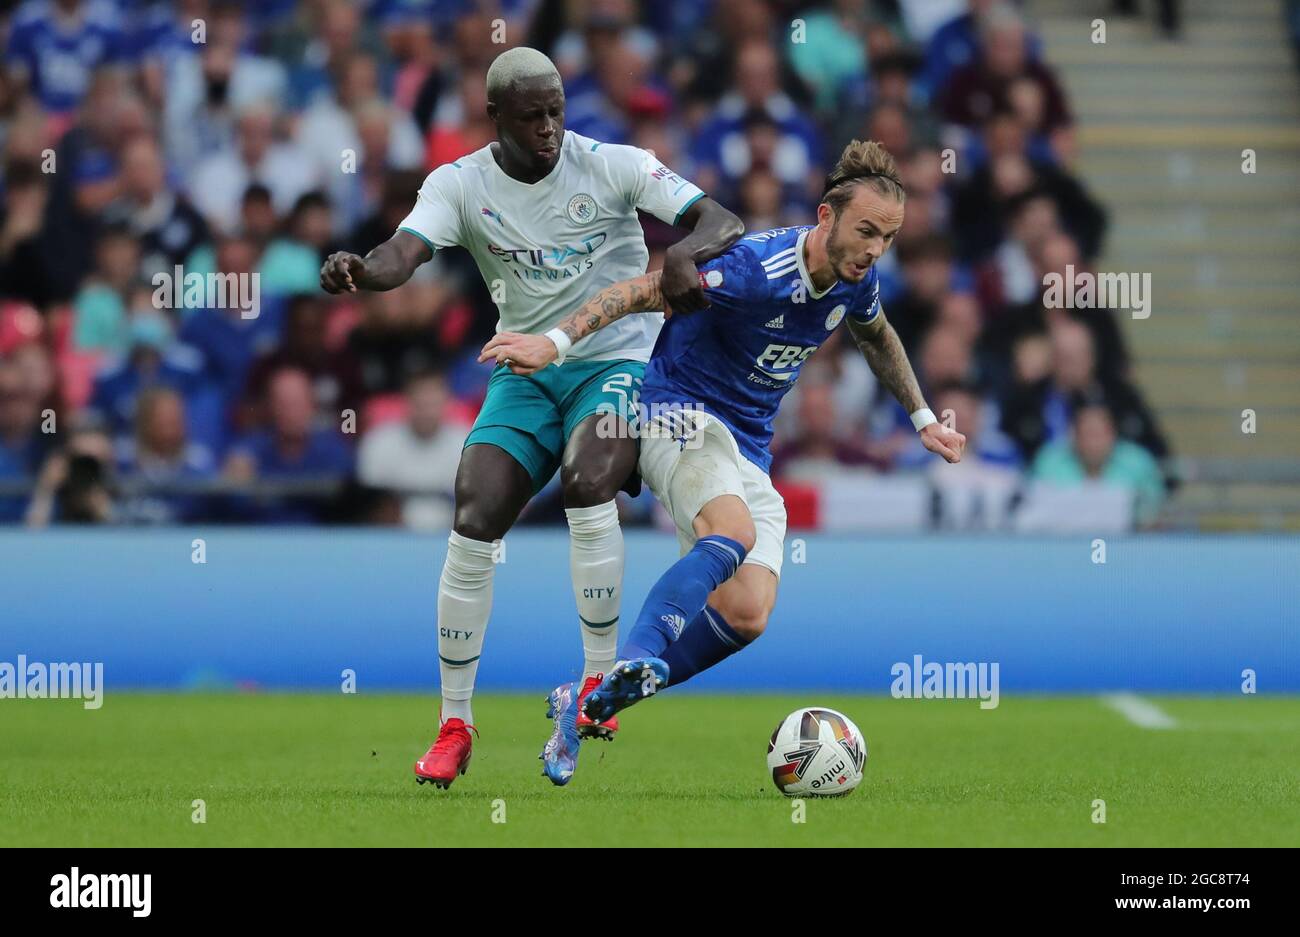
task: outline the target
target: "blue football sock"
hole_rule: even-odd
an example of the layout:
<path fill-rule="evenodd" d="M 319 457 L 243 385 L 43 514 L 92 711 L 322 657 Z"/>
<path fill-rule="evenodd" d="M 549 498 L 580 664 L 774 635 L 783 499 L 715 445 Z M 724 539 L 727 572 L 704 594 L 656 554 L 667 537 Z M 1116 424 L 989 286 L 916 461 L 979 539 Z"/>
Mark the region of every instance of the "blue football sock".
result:
<path fill-rule="evenodd" d="M 741 544 L 724 536 L 712 535 L 699 539 L 691 550 L 666 571 L 650 591 L 624 646 L 620 659 L 628 660 L 643 657 L 659 657 L 680 635 L 688 623 L 694 620 L 705 606 L 709 595 L 737 571 L 747 552 Z"/>
<path fill-rule="evenodd" d="M 750 641 L 733 630 L 719 611 L 707 605 L 702 611 L 683 631 L 680 637 L 663 653 L 662 658 L 669 666 L 670 670 L 667 686 L 679 685 L 695 675 L 715 665 L 748 645 Z"/>

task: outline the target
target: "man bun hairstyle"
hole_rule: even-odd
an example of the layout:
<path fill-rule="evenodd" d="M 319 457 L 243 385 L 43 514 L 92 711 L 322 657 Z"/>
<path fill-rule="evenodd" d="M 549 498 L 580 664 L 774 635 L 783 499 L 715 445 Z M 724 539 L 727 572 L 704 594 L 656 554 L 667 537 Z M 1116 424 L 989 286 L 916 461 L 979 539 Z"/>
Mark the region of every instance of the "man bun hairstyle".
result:
<path fill-rule="evenodd" d="M 882 195 L 894 198 L 900 202 L 905 201 L 905 193 L 894 158 L 879 142 L 854 140 L 845 147 L 832 171 L 827 176 L 823 192 L 822 200 L 830 205 L 837 216 L 852 198 L 857 185 L 866 184 Z"/>

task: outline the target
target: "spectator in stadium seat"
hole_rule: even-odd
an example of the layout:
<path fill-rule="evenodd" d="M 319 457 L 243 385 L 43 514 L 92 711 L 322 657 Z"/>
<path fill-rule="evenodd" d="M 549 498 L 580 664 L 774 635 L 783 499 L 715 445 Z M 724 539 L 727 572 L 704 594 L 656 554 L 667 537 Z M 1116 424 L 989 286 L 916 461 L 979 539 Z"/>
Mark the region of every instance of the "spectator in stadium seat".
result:
<path fill-rule="evenodd" d="M 445 380 L 434 372 L 413 375 L 406 387 L 407 415 L 405 420 L 388 423 L 369 431 L 361 440 L 358 455 L 358 479 L 367 486 L 392 492 L 402 497 L 402 520 L 406 527 L 424 530 L 445 529 L 451 526 L 455 477 L 466 434 L 465 428 L 449 424 L 445 419 L 449 397 Z"/>
<path fill-rule="evenodd" d="M 905 108 L 895 102 L 881 101 L 873 108 L 866 122 L 864 139 L 879 141 L 889 152 L 905 154 L 912 152 L 913 148 L 911 121 Z"/>
<path fill-rule="evenodd" d="M 1128 350 L 1117 319 L 1117 310 L 1105 308 L 1083 308 L 1067 309 L 1042 307 L 1041 298 L 1038 305 L 1044 309 L 1044 318 L 1048 325 L 1067 318 L 1084 323 L 1092 334 L 1098 376 L 1103 381 L 1128 378 L 1130 365 Z M 1040 242 L 1034 255 L 1035 275 L 1045 291 L 1046 276 L 1053 274 L 1065 280 L 1072 270 L 1076 277 L 1083 272 L 1096 272 L 1081 255 L 1077 243 L 1068 234 L 1058 231 L 1049 234 Z"/>
<path fill-rule="evenodd" d="M 294 144 L 277 142 L 275 138 L 276 111 L 266 104 L 259 103 L 244 107 L 239 114 L 234 145 L 225 147 L 200 161 L 190 176 L 187 187 L 190 198 L 210 225 L 221 233 L 230 234 L 238 230 L 239 212 L 244 194 L 253 183 L 260 183 L 270 191 L 277 214 L 287 214 L 298 197 L 317 186 L 320 170 L 303 151 Z"/>
<path fill-rule="evenodd" d="M 327 196 L 319 191 L 312 191 L 299 198 L 283 226 L 283 236 L 288 240 L 313 252 L 320 263 L 337 248 L 337 242 L 334 235 L 333 211 Z"/>
<path fill-rule="evenodd" d="M 794 70 L 813 91 L 815 108 L 820 114 L 833 115 L 867 80 L 866 34 L 867 30 L 867 16 L 865 5 L 855 0 L 833 0 L 826 9 L 813 9 L 803 15 L 804 25 L 803 42 L 790 42 L 787 53 Z"/>
<path fill-rule="evenodd" d="M 1143 447 L 1156 458 L 1168 456 L 1168 446 L 1153 417 L 1138 391 L 1121 377 L 1098 375 L 1094 340 L 1087 326 L 1074 318 L 1063 316 L 1052 321 L 1049 330 L 1052 354 L 1051 376 L 1031 383 L 1016 384 L 1004 404 L 1002 428 L 1017 444 L 1026 460 L 1032 459 L 1043 446 L 1064 439 L 1070 432 L 1073 402 L 1088 396 L 1106 399 L 1113 423 L 1123 438 Z"/>
<path fill-rule="evenodd" d="M 182 263 L 208 236 L 207 224 L 185 196 L 168 188 L 161 150 L 156 140 L 146 134 L 139 134 L 123 145 L 121 160 L 121 194 L 104 212 L 108 224 L 123 223 L 138 241 L 141 254 L 141 274 L 147 280 L 160 271 L 171 273 L 174 266 Z"/>
<path fill-rule="evenodd" d="M 954 428 L 966 436 L 967 443 L 961 462 L 956 464 L 953 472 L 937 471 L 931 459 L 900 459 L 904 465 L 914 465 L 924 470 L 937 494 L 936 519 L 939 527 L 962 529 L 996 529 L 1004 526 L 1020 483 L 1019 458 L 1014 445 L 997 430 L 997 413 L 995 404 L 982 399 L 978 387 L 969 383 L 956 383 L 942 386 L 931 395 L 932 409 L 941 420 L 951 420 Z"/>
<path fill-rule="evenodd" d="M 954 383 L 963 383 L 975 378 L 975 361 L 972 341 L 961 329 L 949 324 L 936 324 L 925 332 L 920 342 L 916 360 L 916 370 L 919 382 L 924 389 L 935 388 Z"/>
<path fill-rule="evenodd" d="M 777 134 L 770 168 L 785 185 L 800 186 L 810 195 L 821 194 L 822 172 L 821 134 L 781 88 L 779 82 L 779 58 L 770 41 L 749 40 L 737 51 L 731 85 L 696 136 L 692 156 L 706 173 L 697 178 L 707 180 L 711 174 L 728 188 L 733 188 L 753 164 L 753 150 L 748 131 L 756 125 L 755 112 L 762 112 L 776 129 Z"/>
<path fill-rule="evenodd" d="M 320 100 L 338 96 L 340 79 L 347 71 L 352 60 L 359 56 L 369 59 L 372 65 L 376 64 L 374 56 L 379 50 L 374 34 L 367 28 L 365 7 L 350 0 L 324 0 L 316 5 L 315 14 L 294 33 L 292 49 L 287 50 L 284 58 L 288 62 L 291 108 L 309 113 Z M 377 72 L 371 76 L 368 90 L 352 101 L 367 99 L 379 91 L 379 77 Z M 380 13 L 372 7 L 370 13 Z"/>
<path fill-rule="evenodd" d="M 612 10 L 588 16 L 583 30 L 584 54 L 572 57 L 583 64 L 581 70 L 566 82 L 566 127 L 579 134 L 611 143 L 630 143 L 633 123 L 638 116 L 655 115 L 666 117 L 673 103 L 666 85 L 653 71 L 658 44 L 646 30 L 632 26 L 624 10 Z M 562 48 L 559 52 L 563 63 L 565 54 Z"/>
<path fill-rule="evenodd" d="M 248 482 L 262 479 L 286 481 L 343 483 L 352 472 L 353 454 L 335 424 L 318 424 L 311 380 L 305 372 L 295 368 L 284 368 L 272 376 L 267 387 L 268 429 L 254 432 L 234 445 L 226 463 L 224 473 L 231 481 Z M 255 498 L 239 509 L 264 522 L 286 524 L 314 522 L 324 517 L 329 496 L 312 496 L 279 495 L 266 498 Z"/>
<path fill-rule="evenodd" d="M 916 353 L 921 337 L 930 327 L 944 298 L 950 291 L 967 289 L 969 277 L 954 261 L 951 241 L 941 233 L 927 236 L 909 238 L 898 245 L 898 261 L 902 276 L 902 290 L 890 297 L 891 322 L 909 353 Z"/>
<path fill-rule="evenodd" d="M 552 57 L 564 80 L 569 97 L 586 94 L 597 81 L 594 74 L 604 62 L 617 59 L 622 54 L 631 54 L 652 61 L 659 53 L 659 42 L 652 31 L 637 24 L 638 9 L 634 0 L 589 0 L 555 41 Z"/>
<path fill-rule="evenodd" d="M 245 430 L 266 425 L 267 414 L 263 410 L 271 377 L 287 368 L 299 369 L 311 378 L 318 413 L 334 422 L 340 421 L 346 408 L 360 414 L 364 390 L 359 364 L 354 354 L 347 348 L 331 349 L 327 337 L 329 308 L 325 298 L 317 292 L 292 295 L 287 303 L 285 342 L 259 358 L 252 365 L 243 399 L 242 426 Z"/>
<path fill-rule="evenodd" d="M 55 434 L 42 433 L 42 403 L 40 390 L 25 379 L 20 366 L 12 359 L 0 358 L 0 480 L 18 480 L 35 477 L 46 457 L 54 447 Z M 22 519 L 28 500 L 26 495 L 0 495 L 0 522 L 14 522 Z"/>
<path fill-rule="evenodd" d="M 251 244 L 258 256 L 257 271 L 260 276 L 260 289 L 266 296 L 283 297 L 293 293 L 316 290 L 319 285 L 319 269 L 322 258 L 315 244 L 301 243 L 293 234 L 292 224 L 300 223 L 301 214 L 313 212 L 324 214 L 324 232 L 319 231 L 322 219 L 315 219 L 314 238 L 327 241 L 329 237 L 329 203 L 319 191 L 307 192 L 297 200 L 286 222 L 282 225 L 274 207 L 270 191 L 258 182 L 246 190 L 241 200 L 238 233 Z M 213 243 L 204 243 L 189 256 L 185 263 L 185 273 L 209 274 L 216 271 L 216 252 Z"/>
<path fill-rule="evenodd" d="M 116 224 L 105 228 L 100 234 L 95 247 L 96 266 L 74 300 L 74 316 L 73 343 L 77 349 L 122 354 L 129 348 L 128 312 L 132 299 L 132 291 L 140 274 L 140 247 L 137 239 L 124 224 Z"/>
<path fill-rule="evenodd" d="M 202 359 L 196 350 L 175 340 L 170 320 L 162 313 L 142 304 L 141 290 L 137 290 L 133 297 L 132 311 L 128 323 L 128 349 L 122 354 L 106 358 L 94 383 L 89 409 L 99 417 L 105 430 L 117 438 L 130 433 L 134 425 L 137 403 L 142 392 L 154 387 L 173 389 L 185 399 L 190 420 L 188 434 L 211 447 L 220 446 L 222 438 L 222 399 L 217 388 L 204 380 Z"/>
<path fill-rule="evenodd" d="M 342 236 L 376 208 L 381 192 L 375 182 L 387 170 L 415 170 L 423 165 L 425 143 L 411 115 L 388 105 L 381 96 L 379 66 L 372 56 L 353 52 L 341 60 L 333 67 L 331 93 L 318 95 L 299 120 L 297 143 L 312 162 L 317 179 L 321 179 L 334 207 L 335 233 Z M 343 159 L 350 158 L 350 169 L 345 169 Z"/>
<path fill-rule="evenodd" d="M 432 125 L 425 139 L 424 168 L 430 170 L 482 148 L 495 140 L 495 127 L 487 116 L 486 74 L 478 71 L 466 70 L 461 72 L 457 85 L 458 95 L 448 97 L 443 106 L 438 108 L 432 116 Z M 409 210 L 409 197 L 404 205 Z"/>
<path fill-rule="evenodd" d="M 978 373 L 975 348 L 965 329 L 955 323 L 934 323 L 922 334 L 917 351 L 911 356 L 921 389 L 928 395 L 936 389 L 947 385 L 973 383 L 983 376 Z M 909 415 L 891 396 L 878 394 L 878 401 L 870 417 L 869 428 L 871 436 L 868 445 L 873 453 L 893 465 L 911 458 L 922 459 L 925 449 L 915 449 L 916 434 Z"/>
<path fill-rule="evenodd" d="M 473 313 L 455 288 L 447 282 L 433 278 L 426 265 L 405 284 L 387 292 L 367 292 L 362 297 L 363 320 L 348 336 L 348 347 L 359 362 L 366 394 L 401 392 L 413 374 L 444 368 L 450 359 L 463 349 L 463 336 L 471 324 Z"/>
<path fill-rule="evenodd" d="M 914 57 L 906 52 L 893 52 L 872 61 L 871 100 L 876 108 L 887 106 L 898 108 L 906 121 L 910 138 L 915 147 L 938 147 L 940 140 L 940 124 L 934 113 L 925 107 L 921 96 L 916 92 L 913 77 L 918 65 Z M 861 134 L 855 126 L 848 136 L 841 134 L 836 136 L 846 143 L 855 136 L 860 138 Z M 907 160 L 912 151 L 890 151 L 897 153 L 896 159 Z"/>
<path fill-rule="evenodd" d="M 1102 399 L 1084 399 L 1075 402 L 1068 437 L 1044 446 L 1033 461 L 1030 476 L 1036 480 L 1066 485 L 1078 484 L 1091 480 L 1131 489 L 1135 497 L 1135 517 L 1139 526 L 1148 527 L 1154 523 L 1165 495 L 1164 483 L 1159 466 L 1150 453 L 1140 445 L 1118 437 L 1113 415 Z"/>
<path fill-rule="evenodd" d="M 46 261 L 44 221 L 50 196 L 49 178 L 36 167 L 23 163 L 6 167 L 5 185 L 0 188 L 0 260 L 0 296 L 28 302 L 42 307 L 53 298 L 61 288 L 55 281 L 55 274 Z"/>
<path fill-rule="evenodd" d="M 1038 301 L 1044 287 L 1034 262 L 1047 238 L 1060 232 L 1059 219 L 1055 203 L 1042 191 L 1031 190 L 1015 198 L 1007 205 L 1008 236 L 974 272 L 981 306 L 990 320 L 996 320 L 1008 306 L 1019 306 Z"/>
<path fill-rule="evenodd" d="M 262 290 L 268 294 L 282 296 L 313 290 L 319 284 L 319 266 L 323 259 L 318 243 L 327 243 L 330 236 L 331 213 L 329 203 L 319 191 L 310 191 L 299 197 L 285 221 L 281 224 L 272 208 L 268 197 L 263 203 L 264 217 L 271 225 L 259 263 Z M 311 226 L 302 220 L 315 215 L 315 231 L 316 243 L 307 243 L 299 239 L 298 234 L 312 231 Z"/>
<path fill-rule="evenodd" d="M 204 378 L 219 389 L 227 404 L 233 404 L 246 385 L 248 372 L 258 355 L 268 353 L 281 342 L 283 331 L 283 301 L 272 294 L 262 293 L 256 317 L 246 318 L 237 304 L 229 301 L 223 308 L 204 307 L 190 312 L 181 325 L 180 339 L 201 353 Z M 228 237 L 218 242 L 216 249 L 216 272 L 223 275 L 232 274 L 238 277 L 249 277 L 255 270 L 259 259 L 253 242 L 243 237 Z"/>
<path fill-rule="evenodd" d="M 1043 98 L 1040 123 L 1027 129 L 1033 133 L 1047 135 L 1071 125 L 1072 121 L 1064 92 L 1052 71 L 1031 55 L 1027 32 L 1020 14 L 1008 4 L 995 4 L 979 17 L 979 56 L 968 64 L 951 72 L 938 95 L 940 111 L 947 121 L 971 128 L 978 127 L 991 116 L 996 108 L 1010 105 L 1009 89 L 1017 79 L 1024 78 L 1039 86 Z"/>
<path fill-rule="evenodd" d="M 29 86 L 38 97 L 45 111 L 55 117 L 68 117 L 81 102 L 90 85 L 92 72 L 104 65 L 125 62 L 129 51 L 125 28 L 116 5 L 100 0 L 54 0 L 50 2 L 21 4 L 12 21 L 4 56 L 5 66 L 16 80 Z"/>
<path fill-rule="evenodd" d="M 56 146 L 53 162 L 40 168 L 48 171 L 49 193 L 40 240 L 41 259 L 50 280 L 50 299 L 60 301 L 71 299 L 92 262 L 93 232 L 99 227 L 101 211 L 118 195 L 120 154 L 123 144 L 138 135 L 153 133 L 152 116 L 120 70 L 108 67 L 96 72 L 76 122 Z"/>
<path fill-rule="evenodd" d="M 835 406 L 834 388 L 826 382 L 804 382 L 799 386 L 798 415 L 791 438 L 774 447 L 772 477 L 807 483 L 815 482 L 851 469 L 879 470 L 884 467 L 874 459 L 863 444 L 843 435 Z"/>
<path fill-rule="evenodd" d="M 178 0 L 169 4 L 157 4 L 139 11 L 139 18 L 130 40 L 133 56 L 139 64 L 140 80 L 151 106 L 161 112 L 169 93 L 170 81 L 185 60 L 198 57 L 205 44 L 195 42 L 195 20 L 201 20 L 206 24 L 209 11 L 208 0 Z"/>
<path fill-rule="evenodd" d="M 94 421 L 82 419 L 64 431 L 66 445 L 50 453 L 40 470 L 25 517 L 26 526 L 37 529 L 53 524 L 97 524 L 110 523 L 116 520 L 112 444 L 109 438 Z"/>
<path fill-rule="evenodd" d="M 118 442 L 116 456 L 118 475 L 126 484 L 129 493 L 118 501 L 116 520 L 137 524 L 167 524 L 191 522 L 209 514 L 208 497 L 201 492 L 166 490 L 171 486 L 215 477 L 217 468 L 214 456 L 210 449 L 189 439 L 184 401 L 180 394 L 166 387 L 152 387 L 141 394 L 137 405 L 134 434 Z"/>
<path fill-rule="evenodd" d="M 744 222 L 747 231 L 755 232 L 799 222 L 800 210 L 787 202 L 785 189 L 780 182 L 770 171 L 755 169 L 747 173 L 740 183 L 737 212 Z"/>
<path fill-rule="evenodd" d="M 980 46 L 979 21 L 999 0 L 968 0 L 968 9 L 939 26 L 926 40 L 924 56 L 925 62 L 921 85 L 928 96 L 935 97 L 942 91 L 953 73 L 974 63 L 979 56 Z M 1030 36 L 1028 54 L 1035 61 L 1039 59 L 1041 43 L 1036 36 Z"/>
<path fill-rule="evenodd" d="M 165 150 L 171 167 L 182 179 L 191 180 L 198 165 L 211 155 L 227 149 L 234 126 L 249 109 L 264 108 L 276 113 L 285 103 L 287 95 L 287 73 L 280 61 L 254 53 L 248 45 L 243 8 L 238 4 L 217 4 L 206 19 L 207 33 L 198 55 L 177 59 L 168 75 L 163 116 Z M 246 180 L 232 184 L 231 209 L 247 185 Z M 196 197 L 193 202 L 206 214 L 203 203 Z"/>
<path fill-rule="evenodd" d="M 976 151 L 978 165 L 967 179 L 959 184 L 953 193 L 952 222 L 960 254 L 966 260 L 981 260 L 993 252 L 1005 241 L 1011 210 L 1028 196 L 1043 194 L 1052 200 L 1066 229 L 1075 239 L 1086 258 L 1093 258 L 1099 253 L 1107 222 L 1106 212 L 1073 176 L 1051 163 L 1033 160 L 1028 154 L 1024 127 L 1012 110 L 1004 108 L 997 111 L 983 128 L 984 151 Z M 987 160 L 983 162 L 982 152 L 987 152 Z"/>
<path fill-rule="evenodd" d="M 391 236 L 409 212 L 413 193 L 418 191 L 425 175 L 419 171 L 395 171 L 387 174 L 381 201 L 374 214 L 362 222 L 350 233 L 344 247 L 363 256 Z M 443 259 L 436 255 L 433 263 L 441 263 Z"/>

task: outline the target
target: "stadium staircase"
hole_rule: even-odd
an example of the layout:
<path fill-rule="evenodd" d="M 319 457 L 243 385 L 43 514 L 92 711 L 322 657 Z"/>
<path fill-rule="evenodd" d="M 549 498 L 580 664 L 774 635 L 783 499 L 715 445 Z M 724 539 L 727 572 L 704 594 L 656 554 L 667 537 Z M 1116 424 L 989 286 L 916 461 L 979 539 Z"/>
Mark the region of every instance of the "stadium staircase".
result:
<path fill-rule="evenodd" d="M 1300 530 L 1300 75 L 1286 34 L 1282 0 L 1185 0 L 1181 41 L 1159 38 L 1151 11 L 1137 19 L 1118 18 L 1104 0 L 1029 0 L 1028 11 L 1045 42 L 1047 59 L 1059 71 L 1080 124 L 1078 173 L 1110 210 L 1111 226 L 1100 270 L 1152 273 L 1151 318 L 1121 323 L 1136 360 L 1135 377 L 1170 438 L 1183 484 L 1166 511 L 1170 527 L 1207 530 Z M 1099 17 L 1106 21 L 1106 44 L 1091 42 L 1091 22 Z M 1257 173 L 1242 173 L 1242 150 L 1256 151 Z M 1257 432 L 1242 433 L 1243 409 L 1256 412 Z"/>

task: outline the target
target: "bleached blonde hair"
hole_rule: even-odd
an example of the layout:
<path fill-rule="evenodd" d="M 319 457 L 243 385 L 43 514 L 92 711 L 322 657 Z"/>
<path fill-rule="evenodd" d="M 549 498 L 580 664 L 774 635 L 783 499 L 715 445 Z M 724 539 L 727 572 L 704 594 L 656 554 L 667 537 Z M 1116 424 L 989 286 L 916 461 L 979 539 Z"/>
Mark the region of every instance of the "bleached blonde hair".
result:
<path fill-rule="evenodd" d="M 552 61 L 543 53 L 535 49 L 521 46 L 506 51 L 497 56 L 487 71 L 486 80 L 488 100 L 496 101 L 501 93 L 507 91 L 516 83 L 541 78 L 553 78 L 557 83 L 561 82 L 559 73 Z"/>

